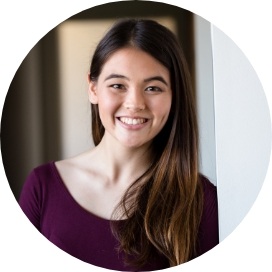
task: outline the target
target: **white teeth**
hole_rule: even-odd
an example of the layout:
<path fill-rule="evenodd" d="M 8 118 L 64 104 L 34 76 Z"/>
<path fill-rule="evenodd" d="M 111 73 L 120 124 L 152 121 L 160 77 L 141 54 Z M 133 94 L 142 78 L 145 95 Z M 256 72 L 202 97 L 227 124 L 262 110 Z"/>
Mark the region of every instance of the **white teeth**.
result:
<path fill-rule="evenodd" d="M 147 119 L 139 118 L 134 118 L 120 117 L 120 121 L 126 124 L 132 125 L 136 125 L 141 124 L 147 121 L 145 120 Z"/>

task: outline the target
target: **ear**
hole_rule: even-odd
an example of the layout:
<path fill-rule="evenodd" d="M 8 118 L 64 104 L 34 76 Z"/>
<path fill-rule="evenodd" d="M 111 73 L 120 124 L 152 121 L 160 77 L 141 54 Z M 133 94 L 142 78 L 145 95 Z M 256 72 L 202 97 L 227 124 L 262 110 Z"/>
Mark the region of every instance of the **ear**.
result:
<path fill-rule="evenodd" d="M 91 80 L 90 74 L 88 74 L 88 91 L 89 101 L 93 104 L 98 104 L 97 89 L 97 83 L 95 81 Z"/>

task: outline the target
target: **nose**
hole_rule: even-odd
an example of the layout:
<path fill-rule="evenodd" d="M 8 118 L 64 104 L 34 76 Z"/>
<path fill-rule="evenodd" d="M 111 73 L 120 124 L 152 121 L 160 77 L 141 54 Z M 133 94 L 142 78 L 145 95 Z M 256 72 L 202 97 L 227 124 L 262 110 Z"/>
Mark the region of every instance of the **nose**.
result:
<path fill-rule="evenodd" d="M 127 95 L 124 103 L 124 107 L 129 110 L 135 112 L 141 111 L 145 109 L 146 107 L 144 95 L 140 90 L 130 90 Z"/>

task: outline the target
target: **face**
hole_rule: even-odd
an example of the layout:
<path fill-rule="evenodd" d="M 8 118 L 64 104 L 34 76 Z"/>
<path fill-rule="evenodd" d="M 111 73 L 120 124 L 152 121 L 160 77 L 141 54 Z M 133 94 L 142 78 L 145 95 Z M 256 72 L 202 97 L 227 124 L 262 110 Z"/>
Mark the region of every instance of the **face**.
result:
<path fill-rule="evenodd" d="M 132 48 L 125 48 L 119 50 L 113 54 L 111 56 L 104 65 L 102 70 L 96 82 L 89 81 L 89 96 L 91 103 L 98 104 L 99 112 L 102 123 L 105 129 L 105 133 L 104 137 L 108 137 L 114 141 L 117 141 L 123 145 L 129 147 L 139 147 L 150 143 L 155 136 L 159 133 L 165 124 L 168 118 L 171 106 L 172 94 L 170 83 L 170 77 L 168 69 L 150 55 L 138 49 Z"/>

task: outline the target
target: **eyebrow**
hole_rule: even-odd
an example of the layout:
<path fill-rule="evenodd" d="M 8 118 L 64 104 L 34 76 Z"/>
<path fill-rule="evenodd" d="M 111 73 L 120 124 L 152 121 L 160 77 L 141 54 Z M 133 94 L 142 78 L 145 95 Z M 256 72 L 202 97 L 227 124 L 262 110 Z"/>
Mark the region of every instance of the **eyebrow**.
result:
<path fill-rule="evenodd" d="M 129 78 L 123 75 L 119 74 L 111 74 L 107 77 L 106 77 L 104 81 L 106 81 L 113 78 L 120 78 L 124 79 L 129 80 Z"/>
<path fill-rule="evenodd" d="M 157 81 L 159 81 L 163 83 L 167 86 L 168 86 L 168 85 L 165 79 L 161 76 L 153 76 L 155 77 L 150 77 L 144 80 L 144 82 Z"/>
<path fill-rule="evenodd" d="M 161 76 L 155 76 L 151 77 L 144 79 L 144 82 L 157 81 L 159 81 L 163 83 L 167 86 L 168 86 L 168 85 L 165 79 Z M 113 78 L 118 78 L 125 79 L 129 81 L 130 79 L 127 77 L 123 75 L 119 74 L 110 74 L 110 75 L 106 77 L 104 81 L 106 81 Z"/>

